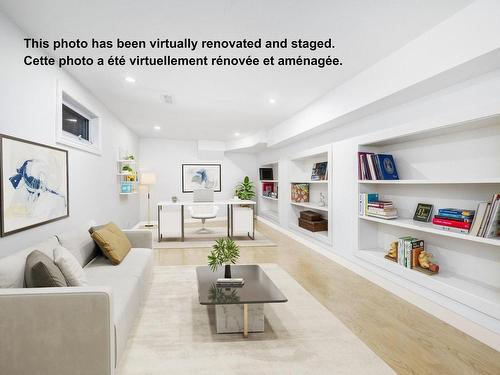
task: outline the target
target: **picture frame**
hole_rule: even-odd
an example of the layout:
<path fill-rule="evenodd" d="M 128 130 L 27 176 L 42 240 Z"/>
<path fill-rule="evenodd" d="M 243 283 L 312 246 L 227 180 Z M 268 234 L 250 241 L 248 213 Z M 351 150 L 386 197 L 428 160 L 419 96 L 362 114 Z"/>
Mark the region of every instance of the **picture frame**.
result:
<path fill-rule="evenodd" d="M 68 151 L 63 149 L 6 135 L 0 133 L 0 236 L 3 237 L 69 217 L 69 176 Z"/>
<path fill-rule="evenodd" d="M 192 193 L 196 189 L 210 188 L 214 190 L 214 192 L 221 192 L 221 164 L 185 163 L 182 166 L 182 193 Z"/>
<path fill-rule="evenodd" d="M 416 221 L 426 222 L 430 222 L 432 216 L 433 210 L 433 204 L 419 203 L 418 204 L 414 214 L 413 220 Z"/>

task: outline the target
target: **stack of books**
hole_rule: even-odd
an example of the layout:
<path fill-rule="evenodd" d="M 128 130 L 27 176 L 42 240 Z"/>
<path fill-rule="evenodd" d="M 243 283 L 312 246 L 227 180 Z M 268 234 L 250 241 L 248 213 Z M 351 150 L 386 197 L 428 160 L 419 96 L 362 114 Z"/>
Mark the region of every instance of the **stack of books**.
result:
<path fill-rule="evenodd" d="M 410 236 L 405 237 L 398 238 L 398 253 L 397 262 L 404 267 L 409 268 L 414 268 L 419 266 L 418 258 L 420 253 L 424 250 L 424 241 Z"/>
<path fill-rule="evenodd" d="M 397 209 L 396 209 L 391 201 L 381 201 L 377 201 L 369 202 L 366 214 L 368 216 L 376 217 L 386 219 L 394 219 L 398 217 L 397 213 Z"/>
<path fill-rule="evenodd" d="M 360 180 L 398 180 L 399 178 L 394 159 L 392 155 L 384 154 L 376 154 L 368 152 L 358 152 L 358 175 Z"/>
<path fill-rule="evenodd" d="M 458 233 L 468 234 L 475 216 L 475 211 L 471 210 L 451 208 L 443 208 L 438 210 L 438 214 L 433 217 L 432 222 L 433 224 L 440 229 L 446 230 Z"/>
<path fill-rule="evenodd" d="M 488 238 L 500 238 L 500 194 L 494 194 L 490 202 L 480 202 L 477 208 L 476 214 L 471 226 L 470 235 Z"/>
<path fill-rule="evenodd" d="M 244 283 L 244 279 L 240 278 L 218 278 L 216 282 L 216 286 L 220 288 L 236 288 L 243 287 Z"/>

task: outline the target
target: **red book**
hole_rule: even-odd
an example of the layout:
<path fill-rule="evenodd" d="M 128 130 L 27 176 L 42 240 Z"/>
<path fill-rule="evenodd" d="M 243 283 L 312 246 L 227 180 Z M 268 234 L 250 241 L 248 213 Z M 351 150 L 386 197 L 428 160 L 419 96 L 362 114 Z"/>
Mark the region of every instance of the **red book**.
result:
<path fill-rule="evenodd" d="M 434 217 L 432 221 L 433 223 L 434 224 L 443 226 L 447 226 L 456 228 L 465 229 L 470 229 L 471 223 L 469 222 L 462 222 L 451 220 L 441 219 Z"/>
<path fill-rule="evenodd" d="M 388 201 L 375 201 L 373 202 L 368 203 L 368 204 L 369 207 L 382 208 L 392 207 L 393 206 L 392 202 Z"/>

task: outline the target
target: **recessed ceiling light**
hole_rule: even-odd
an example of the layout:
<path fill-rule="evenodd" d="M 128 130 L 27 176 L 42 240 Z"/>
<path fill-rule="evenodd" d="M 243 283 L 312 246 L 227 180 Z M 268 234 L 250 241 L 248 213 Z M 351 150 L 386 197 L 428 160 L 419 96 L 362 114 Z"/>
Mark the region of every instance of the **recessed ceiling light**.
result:
<path fill-rule="evenodd" d="M 154 130 L 161 130 L 161 127 L 158 125 L 156 125 L 152 128 L 154 128 Z"/>
<path fill-rule="evenodd" d="M 275 104 L 276 102 L 276 100 L 274 98 L 270 98 L 269 101 L 270 104 Z"/>
<path fill-rule="evenodd" d="M 240 133 L 239 132 L 235 132 L 234 135 L 235 137 L 239 137 L 240 135 Z"/>
<path fill-rule="evenodd" d="M 136 81 L 133 77 L 127 76 L 126 78 L 125 76 L 125 81 L 131 83 L 135 83 Z"/>

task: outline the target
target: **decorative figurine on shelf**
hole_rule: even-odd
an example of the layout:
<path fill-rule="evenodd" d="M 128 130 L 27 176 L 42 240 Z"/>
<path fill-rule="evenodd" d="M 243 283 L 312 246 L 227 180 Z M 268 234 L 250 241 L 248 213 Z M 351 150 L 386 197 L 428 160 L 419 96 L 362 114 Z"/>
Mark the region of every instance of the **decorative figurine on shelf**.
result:
<path fill-rule="evenodd" d="M 385 257 L 391 259 L 389 260 L 397 261 L 398 247 L 398 243 L 399 242 L 395 241 L 390 244 L 390 248 L 388 252 Z"/>
<path fill-rule="evenodd" d="M 418 258 L 420 267 L 426 269 L 427 269 L 433 273 L 437 273 L 439 270 L 439 265 L 435 264 L 436 263 L 431 262 L 431 260 L 433 256 L 432 254 L 424 250 L 425 251 L 421 251 Z"/>
<path fill-rule="evenodd" d="M 320 195 L 319 206 L 323 207 L 327 206 L 326 198 L 324 194 L 322 193 L 320 193 Z"/>

